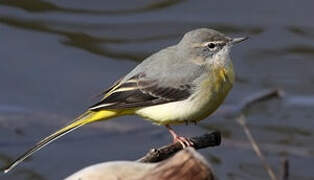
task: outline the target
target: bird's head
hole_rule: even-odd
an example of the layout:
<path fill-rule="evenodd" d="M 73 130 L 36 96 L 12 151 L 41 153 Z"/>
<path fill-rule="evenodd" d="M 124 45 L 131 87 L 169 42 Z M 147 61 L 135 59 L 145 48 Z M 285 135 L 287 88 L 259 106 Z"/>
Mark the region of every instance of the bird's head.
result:
<path fill-rule="evenodd" d="M 247 37 L 231 38 L 215 30 L 206 28 L 200 28 L 186 33 L 182 39 L 179 43 L 179 48 L 186 53 L 190 54 L 191 56 L 199 61 L 215 61 L 221 59 L 225 57 L 229 57 L 230 49 L 233 45 L 248 39 Z"/>

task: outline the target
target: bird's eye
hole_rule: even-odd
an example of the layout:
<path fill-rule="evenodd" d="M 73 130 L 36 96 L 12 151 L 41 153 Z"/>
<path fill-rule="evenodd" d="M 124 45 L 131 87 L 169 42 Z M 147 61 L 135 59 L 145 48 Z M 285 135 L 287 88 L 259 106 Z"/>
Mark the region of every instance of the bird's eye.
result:
<path fill-rule="evenodd" d="M 217 46 L 213 43 L 210 43 L 206 46 L 208 46 L 208 48 L 213 49 Z"/>

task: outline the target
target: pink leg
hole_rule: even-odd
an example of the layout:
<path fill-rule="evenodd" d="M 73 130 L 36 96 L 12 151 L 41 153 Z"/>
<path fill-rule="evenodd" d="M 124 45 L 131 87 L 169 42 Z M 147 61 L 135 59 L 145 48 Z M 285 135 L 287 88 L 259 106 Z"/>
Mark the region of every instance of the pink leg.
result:
<path fill-rule="evenodd" d="M 166 125 L 166 127 L 172 136 L 173 137 L 173 141 L 174 143 L 179 142 L 182 146 L 184 148 L 191 146 L 195 145 L 194 144 L 191 140 L 185 137 L 177 135 L 175 131 L 169 126 L 171 125 Z"/>

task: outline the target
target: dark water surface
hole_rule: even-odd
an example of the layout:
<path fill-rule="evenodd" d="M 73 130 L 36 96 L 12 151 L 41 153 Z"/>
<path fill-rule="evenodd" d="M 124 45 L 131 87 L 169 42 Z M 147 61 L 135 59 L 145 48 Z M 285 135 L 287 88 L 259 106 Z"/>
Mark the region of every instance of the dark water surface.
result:
<path fill-rule="evenodd" d="M 169 45 L 175 44 L 186 31 L 200 27 L 210 27 L 221 31 L 233 37 L 246 35 L 251 36 L 250 40 L 233 49 L 232 55 L 237 75 L 237 83 L 224 104 L 234 106 L 238 105 L 243 98 L 265 89 L 280 88 L 285 91 L 284 99 L 265 102 L 250 109 L 248 115 L 249 126 L 263 149 L 267 159 L 276 172 L 280 174 L 280 160 L 285 157 L 289 158 L 291 165 L 291 179 L 309 180 L 314 178 L 314 90 L 314 10 L 314 1 L 304 0 L 252 1 L 248 0 L 238 1 L 219 0 L 209 1 L 194 0 L 186 1 L 173 0 L 169 1 L 142 0 L 124 1 L 119 0 L 69 1 L 15 0 L 0 0 L 0 52 L 1 56 L 0 75 L 0 167 L 12 160 L 41 138 L 65 124 L 96 101 L 94 96 L 110 85 L 151 53 Z M 40 151 L 5 176 L 0 175 L 0 179 L 23 180 L 51 180 L 63 178 L 77 170 L 91 164 L 111 160 L 133 160 L 142 156 L 148 149 L 169 143 L 170 137 L 165 128 L 154 126 L 140 118 L 131 116 L 119 118 L 111 121 L 89 125 L 66 136 Z M 214 128 L 224 132 L 223 144 L 219 147 L 202 150 L 201 153 L 210 160 L 219 179 L 267 179 L 268 177 L 261 163 L 250 146 L 241 128 L 232 117 L 217 115 L 201 122 L 196 126 L 177 126 L 177 131 L 187 136 L 199 135 Z"/>

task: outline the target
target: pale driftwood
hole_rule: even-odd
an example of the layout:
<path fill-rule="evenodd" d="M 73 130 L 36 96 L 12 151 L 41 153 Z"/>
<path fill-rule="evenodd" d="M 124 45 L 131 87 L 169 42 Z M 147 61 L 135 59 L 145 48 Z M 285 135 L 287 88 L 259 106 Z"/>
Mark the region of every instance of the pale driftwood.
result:
<path fill-rule="evenodd" d="M 164 146 L 160 148 L 156 149 L 152 149 L 143 157 L 138 160 L 140 162 L 146 162 L 144 163 L 151 162 L 158 162 L 168 158 L 169 157 L 179 151 L 183 149 L 182 145 L 178 142 L 177 143 Z M 193 137 L 189 139 L 194 143 L 193 147 L 196 149 L 206 148 L 207 147 L 216 146 L 220 145 L 221 141 L 221 136 L 220 132 L 216 131 L 215 131 L 211 133 L 207 133 L 199 137 Z"/>
<path fill-rule="evenodd" d="M 172 157 L 166 160 L 162 161 L 158 163 L 144 163 L 128 161 L 120 161 L 103 163 L 90 166 L 79 171 L 64 180 L 167 180 L 214 180 L 214 175 L 212 170 L 205 158 L 195 151 L 193 148 L 189 147 L 179 152 Z"/>
<path fill-rule="evenodd" d="M 213 172 L 208 163 L 205 159 L 192 148 L 186 148 L 175 155 L 171 158 L 163 161 L 159 163 L 155 168 L 150 171 L 145 175 L 137 180 L 194 180 L 213 180 L 214 176 Z"/>

